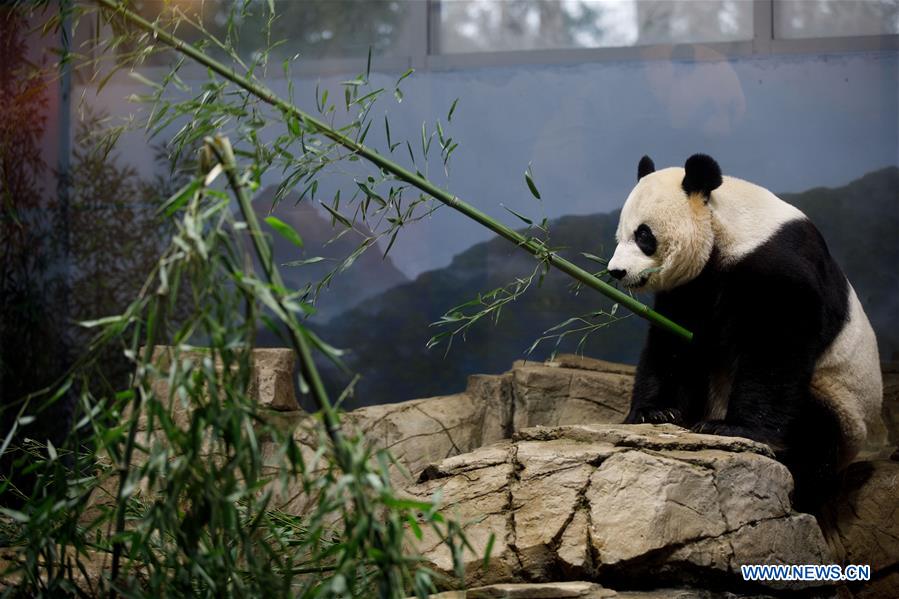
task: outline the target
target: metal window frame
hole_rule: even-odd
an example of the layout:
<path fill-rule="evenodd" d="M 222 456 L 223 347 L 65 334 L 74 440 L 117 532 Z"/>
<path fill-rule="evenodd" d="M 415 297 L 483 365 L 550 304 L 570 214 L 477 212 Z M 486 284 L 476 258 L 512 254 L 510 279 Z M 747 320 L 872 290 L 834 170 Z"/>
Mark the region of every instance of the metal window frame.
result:
<path fill-rule="evenodd" d="M 699 45 L 716 52 L 721 60 L 776 55 L 824 54 L 891 51 L 899 50 L 899 35 L 874 35 L 839 37 L 819 37 L 799 39 L 779 39 L 774 37 L 774 0 L 748 0 L 753 2 L 753 36 L 751 40 L 726 42 L 664 44 L 622 47 L 550 49 L 442 54 L 438 52 L 440 28 L 440 0 L 419 0 L 410 2 L 410 22 L 419 22 L 421 35 L 416 36 L 414 53 L 409 56 L 379 56 L 375 63 L 376 70 L 389 72 L 409 69 L 436 71 L 532 65 L 569 65 L 594 62 L 608 62 L 652 59 L 662 49 Z M 341 58 L 316 60 L 296 65 L 294 72 L 299 75 L 326 75 L 359 70 L 359 58 Z"/>
<path fill-rule="evenodd" d="M 411 54 L 374 57 L 373 71 L 387 73 L 400 73 L 410 68 L 434 72 L 495 67 L 533 66 L 652 60 L 667 56 L 665 60 L 680 59 L 679 49 L 701 46 L 712 51 L 706 60 L 725 60 L 782 55 L 823 54 L 899 51 L 899 35 L 874 35 L 843 37 L 820 37 L 800 39 L 778 39 L 773 36 L 774 0 L 746 0 L 753 2 L 753 38 L 745 41 L 663 44 L 622 47 L 550 49 L 444 54 L 439 53 L 440 0 L 408 0 L 409 23 L 419 23 L 414 32 Z M 358 73 L 364 66 L 364 57 L 341 57 L 299 61 L 291 66 L 291 77 L 325 77 Z M 166 72 L 168 67 L 146 66 L 149 74 Z M 268 76 L 275 80 L 285 78 L 279 68 Z M 182 74 L 191 75 L 192 65 L 184 68 Z M 197 76 L 204 70 L 196 68 Z"/>
<path fill-rule="evenodd" d="M 621 47 L 551 49 L 449 54 L 438 54 L 435 49 L 439 47 L 439 0 L 427 0 L 430 52 L 421 63 L 430 70 L 445 70 L 524 65 L 559 65 L 595 62 L 646 60 L 659 55 L 658 50 L 676 47 L 700 46 L 713 50 L 723 60 L 737 58 L 776 55 L 893 51 L 899 50 L 899 35 L 873 35 L 842 37 L 819 37 L 799 39 L 779 39 L 774 37 L 774 0 L 753 0 L 753 35 L 752 40 L 724 42 L 703 42 Z"/>

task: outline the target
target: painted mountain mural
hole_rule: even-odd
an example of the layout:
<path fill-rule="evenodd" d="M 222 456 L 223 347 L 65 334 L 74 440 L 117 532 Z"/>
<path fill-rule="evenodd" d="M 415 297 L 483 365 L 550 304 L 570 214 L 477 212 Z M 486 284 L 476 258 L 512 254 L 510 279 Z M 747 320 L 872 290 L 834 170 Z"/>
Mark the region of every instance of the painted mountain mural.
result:
<path fill-rule="evenodd" d="M 535 260 L 500 238 L 477 244 L 456 256 L 448 267 L 420 274 L 416 279 L 393 286 L 331 319 L 327 324 L 314 326 L 318 333 L 335 346 L 349 349 L 345 360 L 352 371 L 361 375 L 353 397 L 345 404 L 346 408 L 456 392 L 463 388 L 468 374 L 505 371 L 513 360 L 525 358 L 525 350 L 549 328 L 572 316 L 612 306 L 603 296 L 589 290 L 572 291 L 570 278 L 551 270 L 539 288 L 534 288 L 504 309 L 498 326 L 484 320 L 470 330 L 465 340 L 457 339 L 448 353 L 444 345 L 428 350 L 425 343 L 436 330 L 431 326 L 447 309 L 532 272 Z M 834 255 L 851 280 L 878 334 L 882 360 L 894 360 L 899 349 L 899 235 L 899 168 L 894 167 L 872 172 L 840 188 L 820 188 L 779 196 L 803 210 L 822 231 Z M 570 248 L 562 254 L 594 272 L 599 266 L 580 256 L 581 252 L 610 256 L 619 213 L 562 217 L 550 223 L 551 246 Z M 582 350 L 588 356 L 634 363 L 643 344 L 647 324 L 633 315 L 591 336 Z M 348 379 L 324 365 L 327 380 L 334 390 L 342 388 Z M 529 358 L 542 361 L 553 348 L 552 342 L 539 347 Z M 560 345 L 560 351 L 573 351 L 576 340 Z M 771 289 L 771 303 L 777 302 L 777 289 Z M 359 290 L 366 286 L 360 281 L 352 287 Z M 652 302 L 651 296 L 640 296 L 641 301 Z"/>

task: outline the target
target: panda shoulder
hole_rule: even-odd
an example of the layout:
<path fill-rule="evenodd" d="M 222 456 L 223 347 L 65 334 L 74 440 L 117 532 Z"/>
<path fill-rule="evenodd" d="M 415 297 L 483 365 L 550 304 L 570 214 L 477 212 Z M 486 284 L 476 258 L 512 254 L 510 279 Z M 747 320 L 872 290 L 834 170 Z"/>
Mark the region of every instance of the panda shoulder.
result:
<path fill-rule="evenodd" d="M 769 243 L 787 224 L 808 220 L 805 214 L 798 209 L 782 200 L 766 188 L 734 177 L 726 176 L 721 187 L 713 192 L 709 202 L 716 234 L 716 244 L 724 261 L 729 263 L 738 262 L 749 256 L 762 246 Z"/>

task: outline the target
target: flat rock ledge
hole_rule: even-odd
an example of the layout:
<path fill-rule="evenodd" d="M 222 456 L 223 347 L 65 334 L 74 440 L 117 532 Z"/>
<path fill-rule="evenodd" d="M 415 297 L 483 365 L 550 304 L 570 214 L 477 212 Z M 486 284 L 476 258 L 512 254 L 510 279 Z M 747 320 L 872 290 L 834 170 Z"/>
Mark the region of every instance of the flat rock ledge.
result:
<path fill-rule="evenodd" d="M 512 583 L 489 585 L 461 591 L 449 591 L 432 595 L 431 599 L 737 599 L 770 599 L 770 595 L 736 595 L 728 592 L 720 593 L 697 589 L 673 589 L 669 588 L 650 591 L 615 591 L 594 583 L 582 581 L 570 581 L 551 583 Z"/>
<path fill-rule="evenodd" d="M 792 477 L 764 445 L 745 439 L 695 434 L 672 425 L 606 425 L 598 424 L 527 428 L 518 432 L 514 438 L 427 466 L 407 494 L 423 500 L 440 491 L 445 513 L 461 521 L 474 551 L 466 551 L 466 588 L 500 584 L 585 581 L 613 588 L 693 587 L 724 591 L 795 589 L 823 583 L 775 583 L 750 588 L 742 579 L 741 564 L 826 564 L 835 562 L 814 516 L 791 510 Z M 452 561 L 449 551 L 432 532 L 418 547 L 435 568 L 449 573 Z M 494 539 L 489 564 L 482 561 L 492 535 Z M 595 589 L 583 597 L 604 596 Z"/>

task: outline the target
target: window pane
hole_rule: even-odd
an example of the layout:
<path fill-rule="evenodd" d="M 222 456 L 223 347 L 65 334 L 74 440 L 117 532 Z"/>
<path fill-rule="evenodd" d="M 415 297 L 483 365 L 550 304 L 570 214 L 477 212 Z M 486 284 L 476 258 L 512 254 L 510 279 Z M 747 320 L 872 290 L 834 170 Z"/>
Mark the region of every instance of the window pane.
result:
<path fill-rule="evenodd" d="M 424 24 L 412 22 L 406 0 L 275 0 L 276 19 L 271 28 L 271 41 L 285 40 L 274 52 L 276 57 L 292 56 L 298 53 L 305 58 L 366 57 L 370 46 L 374 55 L 408 55 L 412 53 L 413 28 Z M 251 0 L 244 11 L 244 0 L 183 0 L 176 2 L 161 0 L 135 0 L 134 5 L 142 14 L 152 19 L 168 10 L 177 9 L 202 22 L 204 27 L 217 38 L 224 40 L 227 36 L 229 15 L 233 13 L 240 26 L 240 37 L 236 45 L 244 58 L 266 46 L 265 25 L 268 18 L 268 0 Z M 181 27 L 178 32 L 181 37 L 192 41 L 202 36 L 188 27 Z"/>
<path fill-rule="evenodd" d="M 774 2 L 774 33 L 776 38 L 790 39 L 801 38 L 894 34 L 899 33 L 899 0 L 782 0 Z"/>
<path fill-rule="evenodd" d="M 752 38 L 752 2 L 737 0 L 511 0 L 500 2 L 489 0 L 442 0 L 439 4 L 439 52 L 452 53 L 567 48 L 617 47 L 656 44 L 747 40 Z"/>

